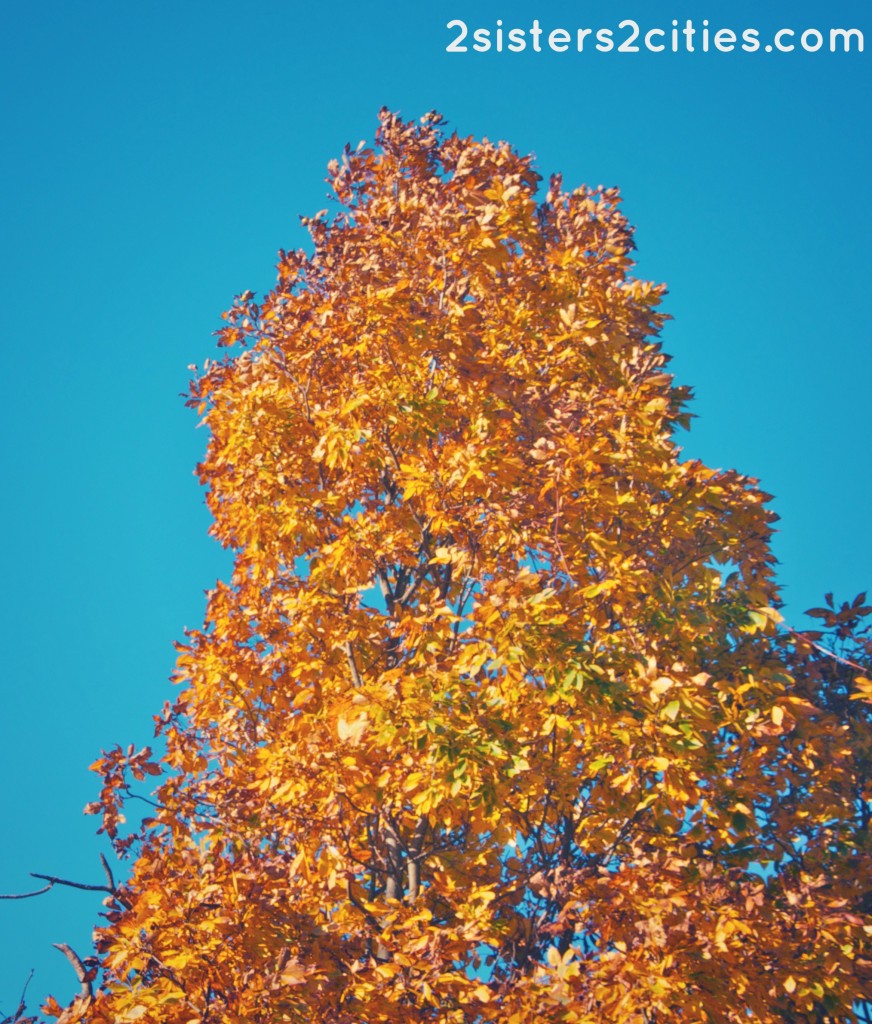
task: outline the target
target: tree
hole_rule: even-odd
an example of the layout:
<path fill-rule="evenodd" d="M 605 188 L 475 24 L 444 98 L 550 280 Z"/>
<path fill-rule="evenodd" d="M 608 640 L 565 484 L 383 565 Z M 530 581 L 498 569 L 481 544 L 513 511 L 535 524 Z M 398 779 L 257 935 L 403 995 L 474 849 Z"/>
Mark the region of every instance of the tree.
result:
<path fill-rule="evenodd" d="M 555 175 L 540 202 L 533 163 L 507 146 L 446 135 L 437 114 L 409 124 L 383 110 L 375 147 L 349 150 L 328 169 L 339 212 L 308 219 L 314 252 L 280 252 L 276 288 L 259 303 L 246 291 L 227 314 L 218 342 L 241 350 L 205 367 L 189 392 L 211 435 L 200 471 L 218 540 L 236 553 L 232 580 L 210 592 L 206 624 L 178 650 L 179 698 L 157 719 L 166 753 L 114 749 L 95 764 L 105 784 L 94 811 L 119 852 L 134 856 L 129 881 L 111 889 L 97 943 L 102 979 L 68 1008 L 46 1007 L 63 1021 L 358 1022 L 814 1022 L 860 1019 L 870 974 L 869 652 L 862 602 L 819 610 L 846 648 L 783 629 L 769 543 L 774 516 L 755 480 L 681 459 L 674 433 L 687 423 L 687 389 L 674 385 L 659 343 L 663 287 L 632 278 L 632 234 L 615 188 L 565 190 Z M 121 831 L 128 778 L 162 772 L 154 813 L 129 835 Z"/>

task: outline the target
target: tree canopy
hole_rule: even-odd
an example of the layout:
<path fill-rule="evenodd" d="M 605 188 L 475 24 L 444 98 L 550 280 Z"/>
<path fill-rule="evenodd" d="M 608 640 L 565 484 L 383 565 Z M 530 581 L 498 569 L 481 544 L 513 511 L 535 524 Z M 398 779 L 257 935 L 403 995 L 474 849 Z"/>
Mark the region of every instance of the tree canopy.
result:
<path fill-rule="evenodd" d="M 129 879 L 111 890 L 97 941 L 99 974 L 69 1008 L 45 1007 L 64 1022 L 386 1022 L 636 1024 L 861 1020 L 871 973 L 869 645 L 864 600 L 816 610 L 825 629 L 802 636 L 783 626 L 769 543 L 775 518 L 755 480 L 682 458 L 675 432 L 687 424 L 688 389 L 674 384 L 661 344 L 663 286 L 633 278 L 633 236 L 615 188 L 565 190 L 558 175 L 543 187 L 531 160 L 506 145 L 448 135 L 437 114 L 413 124 L 383 110 L 375 146 L 349 149 L 328 167 L 337 210 L 308 219 L 312 251 L 280 252 L 276 287 L 259 302 L 250 291 L 236 299 L 218 339 L 236 353 L 206 364 L 189 391 L 210 435 L 200 472 L 218 541 L 235 552 L 233 577 L 210 592 L 205 625 L 179 646 L 177 699 L 157 718 L 165 753 L 114 749 L 100 759 L 102 828 L 132 863 Z M 129 779 L 161 774 L 152 815 L 127 832 L 122 808 Z"/>

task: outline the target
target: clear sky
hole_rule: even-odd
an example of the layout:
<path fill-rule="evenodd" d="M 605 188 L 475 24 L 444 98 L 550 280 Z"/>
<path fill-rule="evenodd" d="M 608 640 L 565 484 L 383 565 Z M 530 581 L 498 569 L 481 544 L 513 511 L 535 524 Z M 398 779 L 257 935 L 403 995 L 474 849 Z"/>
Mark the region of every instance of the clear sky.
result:
<path fill-rule="evenodd" d="M 758 476 L 782 518 L 776 548 L 790 621 L 832 589 L 840 599 L 872 586 L 870 427 L 870 190 L 872 21 L 868 0 L 768 0 L 765 6 L 732 0 L 599 0 L 586 4 L 541 0 L 327 3 L 209 0 L 131 2 L 5 4 L 0 72 L 4 149 L 0 172 L 3 301 L 2 386 L 4 584 L 0 622 L 5 680 L 0 747 L 0 892 L 25 891 L 32 870 L 99 884 L 98 851 L 108 848 L 80 809 L 97 795 L 97 778 L 86 770 L 104 746 L 150 741 L 152 717 L 171 696 L 172 641 L 202 622 L 204 591 L 227 569 L 227 559 L 207 537 L 208 517 L 192 470 L 206 441 L 179 397 L 189 378 L 187 366 L 215 354 L 211 334 L 235 293 L 271 287 L 276 250 L 306 243 L 297 218 L 325 207 L 325 165 L 347 143 L 372 138 L 382 104 L 413 118 L 437 108 L 461 134 L 507 140 L 535 156 L 541 174 L 562 170 L 567 185 L 619 185 L 638 237 L 640 275 L 669 283 L 666 343 L 678 381 L 695 386 L 697 419 L 684 443 L 687 454 Z M 0 1017 L 13 1012 L 31 967 L 30 1008 L 50 991 L 65 1003 L 77 988 L 73 973 L 51 942 L 68 942 L 84 956 L 100 906 L 94 894 L 57 890 L 36 900 L 0 903 Z M 694 52 L 601 52 L 590 35 L 581 54 L 574 49 L 578 28 L 613 29 L 615 46 L 634 32 L 683 26 L 689 17 L 697 29 Z M 460 27 L 495 29 L 526 28 L 524 52 L 445 52 Z M 760 29 L 759 51 L 701 52 L 703 18 L 715 29 Z M 824 46 L 819 52 L 765 52 L 781 28 L 821 30 Z M 829 28 L 862 28 L 867 52 L 831 54 Z M 560 54 L 547 48 L 548 31 L 569 29 L 574 47 Z M 532 48 L 534 18 L 540 23 L 542 53 Z"/>

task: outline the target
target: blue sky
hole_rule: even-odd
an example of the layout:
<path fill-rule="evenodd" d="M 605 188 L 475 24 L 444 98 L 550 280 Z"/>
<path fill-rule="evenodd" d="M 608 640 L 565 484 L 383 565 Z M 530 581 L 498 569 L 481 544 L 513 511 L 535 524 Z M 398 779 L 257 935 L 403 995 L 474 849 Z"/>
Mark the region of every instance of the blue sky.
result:
<path fill-rule="evenodd" d="M 205 591 L 226 569 L 227 559 L 207 537 L 208 517 L 192 471 L 206 440 L 180 398 L 193 364 L 215 354 L 211 334 L 235 293 L 271 287 L 276 250 L 305 244 L 297 217 L 325 207 L 325 165 L 348 142 L 371 139 L 382 104 L 413 118 L 436 107 L 461 134 L 506 139 L 535 157 L 541 174 L 562 170 L 566 184 L 620 185 L 637 237 L 640 275 L 669 283 L 667 347 L 679 382 L 694 385 L 696 422 L 684 441 L 687 454 L 760 477 L 782 519 L 775 549 L 791 621 L 830 590 L 845 599 L 872 585 L 870 427 L 870 65 L 871 53 L 663 53 L 445 52 L 454 18 L 473 28 L 519 27 L 612 28 L 630 18 L 645 30 L 708 19 L 712 30 L 757 27 L 766 41 L 780 28 L 859 27 L 872 45 L 868 3 L 823 0 L 756 5 L 728 0 L 605 0 L 585 5 L 547 1 L 305 4 L 219 1 L 6 5 L 0 74 L 6 156 L 0 165 L 2 217 L 4 498 L 1 508 L 5 577 L 1 600 L 5 682 L 0 750 L 1 892 L 27 890 L 29 870 L 100 882 L 95 819 L 80 815 L 98 787 L 87 767 L 105 746 L 150 741 L 152 717 L 171 696 L 172 640 L 201 623 Z M 100 902 L 90 894 L 57 890 L 36 900 L 0 903 L 0 1015 L 13 1012 L 31 967 L 30 1006 L 51 990 L 63 1003 L 77 988 L 71 969 L 50 943 L 67 941 L 85 955 Z"/>

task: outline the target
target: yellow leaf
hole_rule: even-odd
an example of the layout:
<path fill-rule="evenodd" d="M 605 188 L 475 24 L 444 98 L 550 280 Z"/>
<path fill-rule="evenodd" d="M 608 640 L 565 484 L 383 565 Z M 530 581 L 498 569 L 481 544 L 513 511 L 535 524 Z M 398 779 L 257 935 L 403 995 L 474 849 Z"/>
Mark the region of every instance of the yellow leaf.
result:
<path fill-rule="evenodd" d="M 360 742 L 362 736 L 368 725 L 368 716 L 364 713 L 352 721 L 348 721 L 344 716 L 340 716 L 337 723 L 337 730 L 340 740 L 347 741 L 354 745 Z"/>
<path fill-rule="evenodd" d="M 674 686 L 675 682 L 674 680 L 667 677 L 661 677 L 651 682 L 651 692 L 658 697 Z"/>
<path fill-rule="evenodd" d="M 862 676 L 856 676 L 854 683 L 857 692 L 850 695 L 850 700 L 863 700 L 868 702 L 872 702 L 872 680 Z"/>

